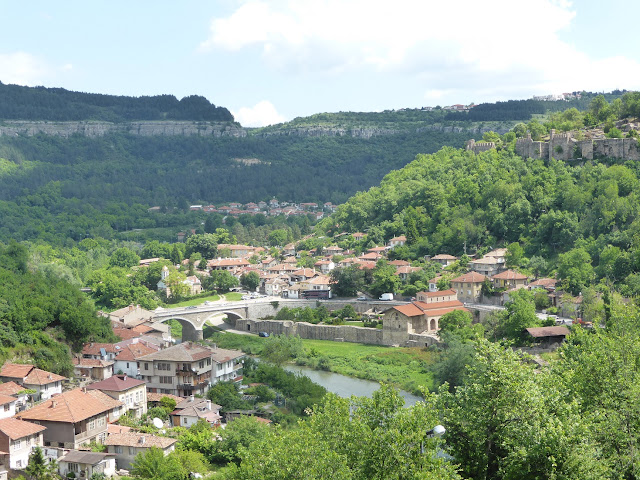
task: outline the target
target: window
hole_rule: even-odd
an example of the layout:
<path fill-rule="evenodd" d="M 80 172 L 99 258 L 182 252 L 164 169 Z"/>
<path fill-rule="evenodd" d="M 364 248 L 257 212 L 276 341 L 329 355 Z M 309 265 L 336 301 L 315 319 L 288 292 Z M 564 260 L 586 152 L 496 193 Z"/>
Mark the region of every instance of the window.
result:
<path fill-rule="evenodd" d="M 144 369 L 147 370 L 148 370 L 148 363 L 145 363 L 144 365 Z"/>
<path fill-rule="evenodd" d="M 5 404 L 4 407 L 4 411 L 6 412 L 10 410 L 10 404 Z"/>
<path fill-rule="evenodd" d="M 128 449 L 129 453 L 130 456 L 131 454 L 131 456 L 135 455 L 135 448 L 130 446 Z"/>
<path fill-rule="evenodd" d="M 127 369 L 130 368 L 129 361 L 128 363 L 127 361 L 126 366 Z"/>
<path fill-rule="evenodd" d="M 21 447 L 21 440 L 16 440 L 14 443 L 14 451 L 17 450 L 19 450 Z"/>
<path fill-rule="evenodd" d="M 115 446 L 115 453 L 118 454 L 122 454 L 123 450 L 122 451 L 122 446 Z"/>
<path fill-rule="evenodd" d="M 173 377 L 169 376 L 160 376 L 159 379 L 159 383 L 172 384 Z"/>
<path fill-rule="evenodd" d="M 74 472 L 78 472 L 79 470 L 79 465 L 76 463 L 69 463 L 68 466 L 68 470 Z"/>
<path fill-rule="evenodd" d="M 101 427 L 105 425 L 105 417 L 102 417 L 98 418 L 98 426 Z"/>
<path fill-rule="evenodd" d="M 95 419 L 93 419 L 89 421 L 88 426 L 88 430 L 92 430 L 95 429 Z"/>
<path fill-rule="evenodd" d="M 211 358 L 207 358 L 207 366 L 210 366 L 211 364 Z"/>
<path fill-rule="evenodd" d="M 204 368 L 204 361 L 200 361 L 199 363 L 199 367 L 200 369 Z"/>
<path fill-rule="evenodd" d="M 16 464 L 16 468 L 21 469 L 22 467 L 22 460 L 17 460 Z"/>

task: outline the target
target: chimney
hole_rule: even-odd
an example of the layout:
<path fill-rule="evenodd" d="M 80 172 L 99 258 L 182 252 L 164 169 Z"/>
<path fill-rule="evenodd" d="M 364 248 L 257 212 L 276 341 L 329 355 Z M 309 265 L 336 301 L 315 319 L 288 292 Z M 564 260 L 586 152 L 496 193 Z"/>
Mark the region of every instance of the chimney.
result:
<path fill-rule="evenodd" d="M 88 392 L 87 391 L 86 387 L 83 386 L 81 391 L 84 393 Z"/>
<path fill-rule="evenodd" d="M 49 408 L 56 408 L 57 406 L 57 401 L 55 400 L 53 400 L 51 404 L 51 407 Z"/>
<path fill-rule="evenodd" d="M 124 374 L 123 376 L 123 380 L 126 381 L 127 379 L 127 374 Z"/>
<path fill-rule="evenodd" d="M 141 436 L 139 439 L 138 443 L 142 445 L 145 444 L 145 440 L 146 440 L 144 436 Z"/>
<path fill-rule="evenodd" d="M 189 402 L 194 402 L 195 398 L 194 395 L 190 395 L 189 398 Z"/>
<path fill-rule="evenodd" d="M 207 406 L 207 408 L 210 412 L 212 409 L 212 404 L 211 400 L 207 400 L 206 404 Z"/>

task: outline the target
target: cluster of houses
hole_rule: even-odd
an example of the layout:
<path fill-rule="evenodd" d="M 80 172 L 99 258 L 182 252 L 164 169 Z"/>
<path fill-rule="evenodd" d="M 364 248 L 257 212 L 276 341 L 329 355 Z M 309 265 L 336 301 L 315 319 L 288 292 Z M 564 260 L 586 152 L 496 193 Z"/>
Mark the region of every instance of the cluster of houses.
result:
<path fill-rule="evenodd" d="M 188 427 L 203 419 L 213 426 L 221 425 L 220 407 L 203 397 L 212 384 L 222 381 L 241 381 L 244 355 L 238 351 L 205 346 L 188 342 L 173 345 L 168 330 L 164 325 L 153 322 L 153 313 L 133 305 L 108 314 L 114 333 L 122 340 L 116 343 L 86 343 L 78 357 L 73 359 L 74 377 L 67 378 L 27 364 L 5 363 L 0 370 L 0 436 L 1 480 L 7 479 L 7 470 L 22 470 L 27 466 L 33 447 L 41 447 L 46 457 L 57 461 L 59 474 L 65 476 L 72 471 L 76 478 L 89 478 L 94 472 L 111 476 L 119 469 L 129 469 L 137 454 L 157 446 L 167 454 L 175 448 L 176 439 L 142 433 L 115 423 L 125 414 L 138 418 L 146 414 L 149 406 L 157 406 L 165 396 L 176 401 L 175 409 L 170 413 L 168 425 Z M 105 453 L 91 452 L 88 445 L 93 442 L 107 446 Z"/>
<path fill-rule="evenodd" d="M 217 207 L 214 205 L 190 205 L 190 211 L 202 211 L 206 213 L 217 213 L 237 217 L 241 215 L 255 215 L 259 213 L 271 216 L 286 215 L 284 216 L 299 215 L 314 215 L 317 220 L 323 218 L 324 214 L 334 213 L 338 206 L 328 202 L 320 204 L 314 202 L 298 203 L 279 201 L 273 197 L 269 202 L 259 201 L 258 203 L 250 202 L 245 204 L 234 202 Z M 161 207 L 156 206 L 149 208 L 149 212 L 157 212 L 161 211 Z"/>

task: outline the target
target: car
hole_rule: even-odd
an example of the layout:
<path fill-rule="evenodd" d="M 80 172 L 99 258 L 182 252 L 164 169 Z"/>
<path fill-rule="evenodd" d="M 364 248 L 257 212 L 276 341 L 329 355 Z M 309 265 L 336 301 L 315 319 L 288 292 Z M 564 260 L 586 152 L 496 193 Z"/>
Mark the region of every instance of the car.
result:
<path fill-rule="evenodd" d="M 198 307 L 194 305 L 189 305 L 191 306 L 187 306 L 186 309 L 195 309 Z"/>
<path fill-rule="evenodd" d="M 360 296 L 356 298 L 358 299 L 356 300 L 361 301 L 367 301 L 367 297 L 365 296 Z"/>
<path fill-rule="evenodd" d="M 249 300 L 250 298 L 250 296 L 248 295 L 244 295 L 240 298 L 243 300 Z"/>
<path fill-rule="evenodd" d="M 258 333 L 259 337 L 269 337 L 269 333 L 267 332 L 262 331 Z"/>

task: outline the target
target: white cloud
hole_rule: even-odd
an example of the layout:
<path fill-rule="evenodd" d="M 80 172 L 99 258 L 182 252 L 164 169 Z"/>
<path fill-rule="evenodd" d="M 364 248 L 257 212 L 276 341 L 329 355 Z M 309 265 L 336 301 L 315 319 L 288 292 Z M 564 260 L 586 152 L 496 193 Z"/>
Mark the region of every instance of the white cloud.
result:
<path fill-rule="evenodd" d="M 252 107 L 242 107 L 237 111 L 232 112 L 236 121 L 238 121 L 243 127 L 260 127 L 284 122 L 285 118 L 279 114 L 273 104 L 266 100 L 262 100 Z"/>
<path fill-rule="evenodd" d="M 6 84 L 35 85 L 42 81 L 47 75 L 49 70 L 46 64 L 36 57 L 28 53 L 22 52 L 4 54 L 0 53 L 0 79 Z"/>
<path fill-rule="evenodd" d="M 419 0 L 291 0 L 245 0 L 229 16 L 212 19 L 208 38 L 200 45 L 203 51 L 253 49 L 261 54 L 263 62 L 271 69 L 285 74 L 334 76 L 346 73 L 367 76 L 374 81 L 377 74 L 404 76 L 420 83 L 426 99 L 449 101 L 463 92 L 474 92 L 477 97 L 468 101 L 511 98 L 580 89 L 598 90 L 616 88 L 610 84 L 613 71 L 628 79 L 638 78 L 640 63 L 624 58 L 594 60 L 574 46 L 561 40 L 560 35 L 569 30 L 576 13 L 574 6 L 566 0 L 491 1 L 461 0 L 442 2 Z"/>

